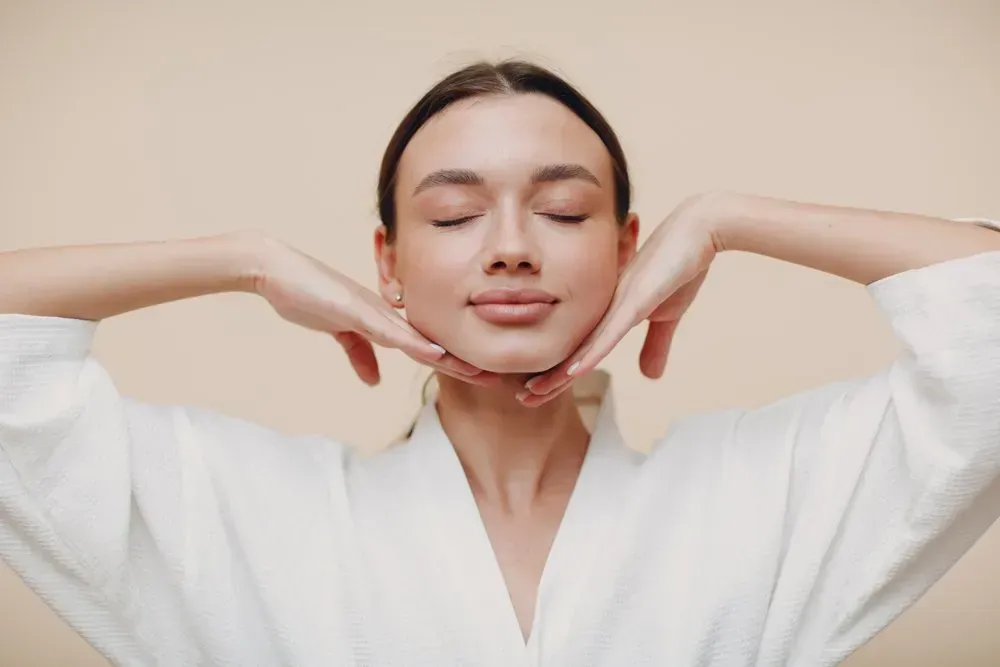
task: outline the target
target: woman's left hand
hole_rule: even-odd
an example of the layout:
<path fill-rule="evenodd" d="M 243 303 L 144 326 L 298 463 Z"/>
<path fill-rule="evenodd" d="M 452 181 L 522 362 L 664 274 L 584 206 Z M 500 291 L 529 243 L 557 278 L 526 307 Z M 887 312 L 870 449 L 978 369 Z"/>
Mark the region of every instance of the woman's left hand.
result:
<path fill-rule="evenodd" d="M 570 387 L 572 380 L 590 371 L 604 358 L 631 329 L 645 320 L 650 321 L 639 361 L 641 370 L 648 378 L 659 378 L 663 373 L 675 331 L 681 318 L 695 298 L 719 249 L 707 213 L 708 196 L 698 196 L 685 201 L 666 218 L 647 240 L 623 272 L 611 303 L 604 317 L 573 354 L 560 365 L 530 380 L 518 396 L 524 405 L 533 406 L 541 405 Z"/>

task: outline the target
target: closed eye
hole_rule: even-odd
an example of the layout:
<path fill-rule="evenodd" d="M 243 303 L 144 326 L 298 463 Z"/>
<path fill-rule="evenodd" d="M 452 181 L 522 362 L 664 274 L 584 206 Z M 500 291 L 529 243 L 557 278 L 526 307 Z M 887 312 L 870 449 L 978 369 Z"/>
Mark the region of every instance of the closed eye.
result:
<path fill-rule="evenodd" d="M 585 214 L 577 215 L 571 215 L 553 214 L 543 213 L 541 215 L 557 222 L 574 223 L 579 223 L 584 221 L 589 217 Z"/>
<path fill-rule="evenodd" d="M 570 215 L 546 213 L 542 213 L 541 215 L 554 221 L 565 223 L 579 223 L 585 221 L 589 216 L 585 214 L 575 215 Z M 435 220 L 431 221 L 434 227 L 450 227 L 457 226 L 470 221 L 481 216 L 477 215 L 472 215 L 453 219 Z"/>
<path fill-rule="evenodd" d="M 443 220 L 431 220 L 434 227 L 448 227 L 457 226 L 479 217 L 478 215 L 472 215 L 458 218 Z"/>

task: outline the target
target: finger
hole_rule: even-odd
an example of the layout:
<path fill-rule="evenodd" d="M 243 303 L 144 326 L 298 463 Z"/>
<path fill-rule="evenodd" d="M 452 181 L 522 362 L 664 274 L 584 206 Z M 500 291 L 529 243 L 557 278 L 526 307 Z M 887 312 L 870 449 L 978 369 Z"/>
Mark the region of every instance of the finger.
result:
<path fill-rule="evenodd" d="M 447 354 L 437 362 L 438 367 L 446 368 L 456 373 L 466 376 L 475 376 L 484 373 L 482 370 L 450 354 Z"/>
<path fill-rule="evenodd" d="M 622 275 L 616 292 L 607 310 L 601 320 L 584 339 L 573 353 L 563 362 L 554 368 L 530 380 L 525 386 L 533 393 L 543 395 L 553 391 L 567 382 L 572 378 L 586 373 L 588 369 L 583 368 L 581 363 L 583 355 L 592 348 L 594 344 L 611 323 L 617 321 L 626 316 L 623 310 L 627 305 L 632 288 L 633 279 L 632 274 L 636 270 L 634 266 Z"/>
<path fill-rule="evenodd" d="M 465 362 L 450 354 L 447 353 L 436 361 L 430 362 L 420 358 L 410 355 L 410 357 L 422 364 L 427 365 L 435 369 L 448 371 L 448 372 L 470 377 L 482 374 L 484 371 L 472 365 Z"/>
<path fill-rule="evenodd" d="M 503 382 L 503 378 L 496 373 L 490 373 L 458 359 L 448 353 L 435 363 L 430 363 L 415 357 L 410 357 L 425 366 L 453 378 L 485 387 L 497 386 Z M 469 373 L 465 368 L 471 368 L 473 372 Z M 450 362 L 459 362 L 457 365 Z"/>
<path fill-rule="evenodd" d="M 342 332 L 334 334 L 335 339 L 343 347 L 353 368 L 362 381 L 371 386 L 378 384 L 380 377 L 377 359 L 370 343 L 360 335 L 353 332 Z"/>
<path fill-rule="evenodd" d="M 446 353 L 443 348 L 429 341 L 408 325 L 401 326 L 392 321 L 380 309 L 365 303 L 358 308 L 358 322 L 354 331 L 383 347 L 396 348 L 413 357 L 433 363 L 439 360 Z"/>
<path fill-rule="evenodd" d="M 610 310 L 604 320 L 580 346 L 577 351 L 555 369 L 526 383 L 526 387 L 535 395 L 544 395 L 556 390 L 571 379 L 585 374 L 594 368 L 614 347 L 634 325 L 633 309 L 624 302 Z"/>
<path fill-rule="evenodd" d="M 537 407 L 553 400 L 562 393 L 571 389 L 573 385 L 572 380 L 562 384 L 557 388 L 544 395 L 536 395 L 526 391 L 518 394 L 518 400 L 527 407 Z"/>
<path fill-rule="evenodd" d="M 428 363 L 432 361 L 435 368 L 443 368 L 462 375 L 471 376 L 478 375 L 484 371 L 448 353 L 444 354 L 433 361 L 414 355 L 409 355 L 420 363 Z M 389 322 L 408 335 L 414 336 L 421 340 L 427 341 L 410 323 L 392 311 L 384 312 L 379 309 Z M 437 350 L 444 351 L 439 345 L 426 341 Z"/>
<path fill-rule="evenodd" d="M 555 390 L 569 379 L 570 371 L 576 371 L 574 364 L 579 354 L 583 352 L 591 343 L 594 339 L 606 320 L 616 307 L 613 303 L 605 316 L 584 339 L 567 359 L 555 367 L 532 378 L 525 384 L 525 388 L 532 393 L 538 395 L 545 395 Z"/>
<path fill-rule="evenodd" d="M 683 270 L 679 269 L 664 283 L 670 287 L 661 290 L 658 283 L 642 285 L 638 278 L 631 280 L 626 276 L 621 285 L 622 291 L 626 296 L 611 309 L 592 334 L 564 364 L 526 384 L 531 392 L 544 395 L 556 389 L 573 377 L 588 373 L 599 364 L 636 324 L 651 316 L 658 306 L 668 302 L 679 289 L 688 288 L 696 293 L 708 271 L 699 272 L 691 281 L 684 278 Z M 666 361 L 668 344 L 663 351 L 662 359 L 658 359 L 651 368 L 651 372 L 662 374 Z M 656 332 L 657 337 L 668 334 Z M 659 364 L 661 369 L 656 371 L 655 364 Z"/>
<path fill-rule="evenodd" d="M 446 369 L 430 366 L 437 372 L 468 384 L 486 387 L 497 387 L 503 385 L 503 378 L 498 374 L 482 371 L 475 375 L 466 375 L 452 372 Z"/>
<path fill-rule="evenodd" d="M 667 321 L 650 321 L 642 349 L 639 356 L 640 369 L 647 378 L 654 379 L 661 377 L 665 369 L 668 352 L 679 320 L 669 320 Z"/>
<path fill-rule="evenodd" d="M 598 332 L 591 344 L 576 357 L 575 368 L 571 375 L 581 375 L 587 373 L 597 366 L 641 319 L 637 317 L 633 308 L 624 305 Z"/>
<path fill-rule="evenodd" d="M 569 374 L 570 369 L 577 370 L 568 359 L 555 367 L 536 376 L 528 380 L 525 384 L 525 391 L 530 394 L 542 396 L 554 391 L 572 378 Z M 583 343 L 578 349 L 582 349 Z"/>

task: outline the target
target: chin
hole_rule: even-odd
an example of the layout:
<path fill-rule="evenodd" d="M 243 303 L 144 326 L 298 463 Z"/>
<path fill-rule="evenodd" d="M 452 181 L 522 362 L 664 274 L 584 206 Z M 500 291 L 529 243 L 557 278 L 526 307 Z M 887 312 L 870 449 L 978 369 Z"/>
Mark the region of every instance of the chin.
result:
<path fill-rule="evenodd" d="M 482 370 L 500 374 L 534 374 L 546 371 L 563 362 L 575 348 L 575 345 L 558 344 L 540 345 L 536 342 L 532 343 L 526 341 L 520 344 L 511 344 L 505 341 L 484 341 L 479 345 L 470 345 L 471 341 L 459 347 L 466 349 L 456 350 L 453 354 Z"/>
<path fill-rule="evenodd" d="M 497 358 L 493 355 L 479 355 L 479 358 L 467 359 L 468 362 L 483 370 L 499 374 L 508 374 L 527 375 L 541 373 L 561 363 L 566 358 L 541 358 L 530 355 Z"/>
<path fill-rule="evenodd" d="M 590 331 L 590 327 L 581 327 L 579 322 L 550 320 L 537 326 L 505 330 L 500 330 L 476 320 L 453 323 L 430 322 L 425 323 L 418 318 L 414 318 L 409 321 L 427 337 L 441 345 L 452 355 L 484 371 L 500 374 L 535 374 L 544 372 L 562 363 L 577 349 L 580 343 Z"/>

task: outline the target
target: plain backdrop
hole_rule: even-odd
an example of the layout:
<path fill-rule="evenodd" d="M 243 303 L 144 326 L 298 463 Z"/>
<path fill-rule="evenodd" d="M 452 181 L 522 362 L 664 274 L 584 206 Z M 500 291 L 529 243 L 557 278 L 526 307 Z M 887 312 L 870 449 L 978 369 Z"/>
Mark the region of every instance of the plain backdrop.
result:
<path fill-rule="evenodd" d="M 1000 2 L 976 1 L 728 2 L 545 1 L 230 2 L 0 2 L 0 250 L 37 245 L 183 238 L 251 227 L 272 233 L 374 287 L 375 174 L 385 143 L 406 110 L 434 80 L 477 58 L 520 56 L 554 68 L 582 88 L 617 128 L 630 160 L 644 235 L 686 194 L 721 188 L 809 201 L 953 216 L 1000 217 Z M 321 432 L 354 445 L 375 446 L 400 434 L 417 408 L 424 371 L 397 352 L 381 353 L 385 382 L 376 389 L 364 389 L 331 339 L 287 325 L 254 297 L 227 294 L 160 306 L 109 320 L 100 328 L 95 349 L 125 393 L 149 400 L 199 404 L 292 432 Z M 633 331 L 604 364 L 612 371 L 625 436 L 643 449 L 675 419 L 693 411 L 766 402 L 826 381 L 872 373 L 893 358 L 896 343 L 862 287 L 816 272 L 753 255 L 723 255 L 680 331 L 665 379 L 651 383 L 637 372 L 641 330 Z M 903 617 L 849 660 L 849 666 L 982 666 L 1000 663 L 1000 535 L 995 527 L 944 580 Z M 6 569 L 0 568 L 0 665 L 21 667 L 107 664 Z"/>

